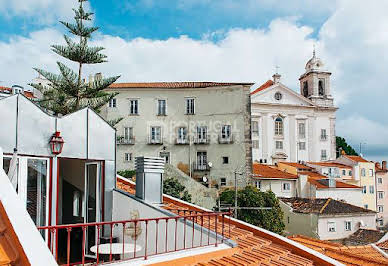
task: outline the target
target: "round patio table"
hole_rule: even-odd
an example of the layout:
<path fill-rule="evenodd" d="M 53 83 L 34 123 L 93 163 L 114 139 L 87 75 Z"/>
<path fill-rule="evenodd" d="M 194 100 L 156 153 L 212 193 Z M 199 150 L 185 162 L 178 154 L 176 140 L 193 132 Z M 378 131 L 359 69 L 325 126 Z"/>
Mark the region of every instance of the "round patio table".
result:
<path fill-rule="evenodd" d="M 99 254 L 103 254 L 110 255 L 108 254 L 116 255 L 120 255 L 125 254 L 134 253 L 135 249 L 135 248 L 134 244 L 113 243 L 112 244 L 108 243 L 107 243 L 106 244 L 102 244 L 98 245 L 98 252 Z M 90 251 L 96 254 L 97 254 L 97 245 L 90 247 Z M 138 245 L 136 245 L 136 252 L 141 251 L 142 247 Z"/>

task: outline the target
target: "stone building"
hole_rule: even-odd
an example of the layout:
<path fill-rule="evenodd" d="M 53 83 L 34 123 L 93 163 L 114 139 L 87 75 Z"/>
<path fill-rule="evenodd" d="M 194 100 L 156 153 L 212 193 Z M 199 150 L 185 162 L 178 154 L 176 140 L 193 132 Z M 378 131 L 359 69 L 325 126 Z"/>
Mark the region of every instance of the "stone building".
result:
<path fill-rule="evenodd" d="M 251 94 L 253 160 L 262 163 L 274 164 L 280 161 L 296 162 L 305 161 L 324 161 L 336 159 L 335 113 L 338 108 L 334 106 L 331 94 L 330 81 L 331 72 L 325 71 L 323 62 L 315 56 L 315 51 L 313 57 L 306 63 L 305 72 L 300 77 L 300 93 L 297 93 L 280 82 L 281 76 L 277 73 L 273 75 L 273 80 L 269 80 L 261 86 L 255 85 Z"/>
<path fill-rule="evenodd" d="M 250 123 L 251 119 L 250 104 L 250 83 L 181 82 L 161 82 L 157 83 L 115 83 L 107 91 L 120 93 L 101 111 L 102 116 L 108 120 L 123 118 L 116 126 L 117 132 L 117 170 L 134 169 L 134 158 L 138 156 L 159 156 L 164 157 L 167 163 L 199 181 L 207 181 L 213 187 L 234 186 L 234 174 L 236 170 L 248 176 L 251 172 L 252 163 L 251 154 L 251 138 Z M 244 186 L 246 179 L 239 175 L 239 185 Z"/>

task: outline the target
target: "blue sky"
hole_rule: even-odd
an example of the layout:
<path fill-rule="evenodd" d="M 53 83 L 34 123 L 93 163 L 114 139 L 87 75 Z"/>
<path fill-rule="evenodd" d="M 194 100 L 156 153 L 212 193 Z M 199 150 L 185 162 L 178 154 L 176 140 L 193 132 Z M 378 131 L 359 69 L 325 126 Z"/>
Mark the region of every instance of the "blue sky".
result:
<path fill-rule="evenodd" d="M 283 83 L 293 89 L 298 90 L 298 78 L 304 71 L 304 65 L 311 56 L 313 44 L 317 47 L 317 53 L 332 73 L 332 88 L 336 103 L 340 108 L 337 114 L 337 134 L 346 137 L 357 149 L 359 142 L 366 142 L 364 154 L 375 160 L 388 159 L 388 112 L 386 83 L 388 85 L 388 18 L 385 11 L 388 7 L 388 1 L 370 0 L 367 13 L 362 0 L 190 0 L 137 0 L 103 1 L 91 0 L 89 4 L 95 15 L 94 23 L 102 28 L 92 42 L 105 47 L 109 62 L 102 65 L 86 68 L 86 74 L 101 71 L 107 75 L 121 74 L 121 81 L 171 81 L 192 80 L 264 82 L 272 76 L 275 66 L 279 65 Z M 60 60 L 50 50 L 50 44 L 63 42 L 62 34 L 66 32 L 57 20 L 70 20 L 72 16 L 71 8 L 77 2 L 69 0 L 0 0 L 0 85 L 27 84 L 37 75 L 31 68 L 38 67 L 56 71 L 55 61 Z"/>

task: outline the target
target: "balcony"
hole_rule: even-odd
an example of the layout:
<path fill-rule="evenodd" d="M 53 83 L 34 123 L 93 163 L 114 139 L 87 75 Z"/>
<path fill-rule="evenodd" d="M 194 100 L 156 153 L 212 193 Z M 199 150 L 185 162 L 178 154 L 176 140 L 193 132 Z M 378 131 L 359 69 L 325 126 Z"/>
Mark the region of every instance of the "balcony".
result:
<path fill-rule="evenodd" d="M 192 167 L 194 171 L 210 171 L 210 168 L 208 164 L 206 163 L 198 163 L 194 162 Z"/>
<path fill-rule="evenodd" d="M 232 135 L 228 136 L 224 136 L 224 137 L 221 135 L 219 135 L 218 138 L 218 143 L 221 144 L 230 144 L 234 143 L 234 136 Z"/>
<path fill-rule="evenodd" d="M 135 138 L 134 136 L 128 137 L 130 138 L 126 138 L 123 136 L 117 136 L 117 144 L 120 145 L 134 145 L 135 143 Z"/>
<path fill-rule="evenodd" d="M 130 220 L 100 222 L 81 224 L 72 224 L 37 227 L 42 236 L 46 236 L 46 240 L 49 248 L 59 265 L 98 265 L 110 263 L 117 265 L 121 262 L 139 259 L 147 260 L 156 255 L 187 251 L 196 248 L 217 247 L 231 236 L 229 219 L 224 216 L 230 216 L 232 212 L 206 212 L 176 209 L 169 209 L 171 215 L 167 217 L 134 219 Z"/>
<path fill-rule="evenodd" d="M 194 144 L 210 144 L 210 135 L 206 135 L 204 136 L 200 136 L 202 137 L 196 136 L 194 139 Z"/>
<path fill-rule="evenodd" d="M 152 138 L 150 135 L 148 138 L 148 144 L 153 145 L 162 145 L 163 143 L 163 139 L 159 137 L 160 138 Z"/>
<path fill-rule="evenodd" d="M 189 140 L 187 138 L 181 139 L 183 138 L 176 138 L 175 143 L 177 145 L 187 145 L 189 144 Z"/>

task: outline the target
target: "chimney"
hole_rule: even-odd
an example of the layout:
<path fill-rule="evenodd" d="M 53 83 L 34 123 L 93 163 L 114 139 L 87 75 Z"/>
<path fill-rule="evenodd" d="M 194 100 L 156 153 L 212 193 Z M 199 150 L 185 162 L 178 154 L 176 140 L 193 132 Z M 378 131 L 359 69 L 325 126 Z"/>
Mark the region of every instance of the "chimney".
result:
<path fill-rule="evenodd" d="M 280 82 L 281 75 L 277 73 L 276 73 L 272 76 L 273 78 L 273 80 L 275 84 Z"/>
<path fill-rule="evenodd" d="M 383 170 L 387 170 L 387 161 L 382 161 L 382 168 Z"/>
<path fill-rule="evenodd" d="M 381 164 L 378 162 L 376 162 L 375 165 L 376 168 L 379 169 L 381 168 Z"/>
<path fill-rule="evenodd" d="M 136 197 L 141 199 L 148 203 L 155 204 L 161 204 L 163 199 L 162 200 L 163 190 L 163 178 L 165 162 L 165 158 L 155 157 L 136 157 L 135 161 L 136 169 Z"/>

